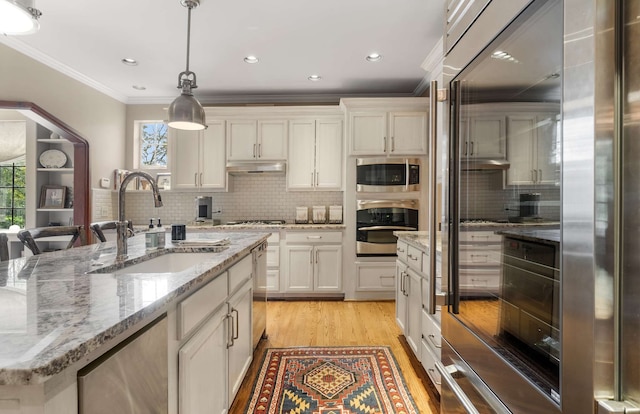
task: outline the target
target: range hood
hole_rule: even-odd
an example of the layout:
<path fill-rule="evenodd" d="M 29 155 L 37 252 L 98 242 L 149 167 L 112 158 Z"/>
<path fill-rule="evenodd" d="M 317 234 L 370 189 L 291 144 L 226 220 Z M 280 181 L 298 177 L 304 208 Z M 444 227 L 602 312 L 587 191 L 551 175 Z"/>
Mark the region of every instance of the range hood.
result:
<path fill-rule="evenodd" d="M 286 166 L 285 162 L 252 162 L 249 161 L 245 162 L 228 162 L 226 168 L 227 172 L 232 175 L 252 174 L 271 173 L 271 174 L 275 173 L 284 174 L 286 170 Z"/>
<path fill-rule="evenodd" d="M 510 163 L 507 159 L 502 159 L 464 158 L 460 162 L 461 170 L 466 171 L 506 170 L 510 168 Z"/>

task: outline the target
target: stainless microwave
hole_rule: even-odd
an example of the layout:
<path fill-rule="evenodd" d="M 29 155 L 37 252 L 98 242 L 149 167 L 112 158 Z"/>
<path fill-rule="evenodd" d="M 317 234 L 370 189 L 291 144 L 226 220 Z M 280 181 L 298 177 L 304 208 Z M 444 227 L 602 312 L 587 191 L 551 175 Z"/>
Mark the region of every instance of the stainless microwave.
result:
<path fill-rule="evenodd" d="M 420 159 L 398 158 L 361 158 L 356 160 L 356 176 L 357 192 L 399 192 L 420 191 Z"/>

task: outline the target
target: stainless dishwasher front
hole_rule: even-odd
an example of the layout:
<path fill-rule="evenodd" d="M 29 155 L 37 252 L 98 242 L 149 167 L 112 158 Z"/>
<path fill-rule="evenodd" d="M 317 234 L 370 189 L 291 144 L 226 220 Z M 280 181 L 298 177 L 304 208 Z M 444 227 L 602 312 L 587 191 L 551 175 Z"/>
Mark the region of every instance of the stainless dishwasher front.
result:
<path fill-rule="evenodd" d="M 168 346 L 167 319 L 164 315 L 139 332 L 78 372 L 79 414 L 136 413 L 168 413 Z"/>

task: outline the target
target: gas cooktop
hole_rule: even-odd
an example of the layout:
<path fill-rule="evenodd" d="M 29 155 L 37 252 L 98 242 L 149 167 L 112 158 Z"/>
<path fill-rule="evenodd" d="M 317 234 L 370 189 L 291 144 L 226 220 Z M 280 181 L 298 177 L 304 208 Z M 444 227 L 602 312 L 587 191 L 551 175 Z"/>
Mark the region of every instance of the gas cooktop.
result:
<path fill-rule="evenodd" d="M 227 222 L 226 225 L 280 225 L 285 224 L 285 220 L 272 220 L 254 219 L 250 219 L 248 220 L 238 220 Z"/>

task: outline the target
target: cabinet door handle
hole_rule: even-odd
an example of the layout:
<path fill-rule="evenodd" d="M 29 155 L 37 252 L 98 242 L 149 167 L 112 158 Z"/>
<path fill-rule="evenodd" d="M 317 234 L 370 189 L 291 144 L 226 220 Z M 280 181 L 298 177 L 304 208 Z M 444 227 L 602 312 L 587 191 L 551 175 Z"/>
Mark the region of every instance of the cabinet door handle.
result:
<path fill-rule="evenodd" d="M 261 158 L 261 144 L 258 144 L 258 158 Z"/>
<path fill-rule="evenodd" d="M 470 155 L 473 156 L 474 154 L 474 143 L 472 140 L 470 143 Z"/>
<path fill-rule="evenodd" d="M 315 186 L 317 187 L 319 184 L 319 172 L 316 172 L 316 181 Z"/>
<path fill-rule="evenodd" d="M 538 181 L 541 182 L 542 180 L 542 171 L 541 169 L 537 170 L 539 171 Z"/>
<path fill-rule="evenodd" d="M 410 285 L 408 290 L 407 288 L 408 283 L 407 282 L 409 277 L 408 273 L 404 273 L 406 274 L 404 275 L 407 280 L 406 282 L 405 280 L 405 296 L 407 296 L 408 298 L 410 291 L 409 293 Z"/>
<path fill-rule="evenodd" d="M 314 184 L 314 174 L 315 173 L 311 172 L 311 185 L 313 188 Z"/>
<path fill-rule="evenodd" d="M 204 185 L 203 184 L 203 173 L 200 173 L 200 186 Z"/>
<path fill-rule="evenodd" d="M 404 272 L 401 271 L 400 274 L 400 290 L 404 296 Z"/>
<path fill-rule="evenodd" d="M 226 347 L 229 348 L 233 346 L 234 345 L 233 338 L 233 317 L 231 313 L 228 313 L 225 318 L 226 318 L 227 322 L 227 342 Z"/>
<path fill-rule="evenodd" d="M 319 260 L 319 252 L 320 251 L 316 250 L 315 259 L 315 263 L 318 264 Z"/>
<path fill-rule="evenodd" d="M 386 136 L 384 137 L 383 138 L 383 151 L 386 152 L 387 152 L 387 140 Z"/>
<path fill-rule="evenodd" d="M 397 252 L 402 253 L 406 252 L 405 251 L 405 250 L 398 247 L 396 248 Z"/>
<path fill-rule="evenodd" d="M 465 141 L 464 148 L 464 156 L 467 156 L 468 154 L 468 142 Z"/>
<path fill-rule="evenodd" d="M 235 311 L 236 317 L 232 319 L 234 319 L 234 332 L 232 338 L 234 340 L 238 339 L 239 337 L 239 313 L 237 309 L 233 308 L 232 309 L 232 313 L 234 313 Z"/>
<path fill-rule="evenodd" d="M 197 188 L 198 184 L 197 175 L 199 174 L 195 173 L 194 174 L 194 184 Z"/>
<path fill-rule="evenodd" d="M 314 251 L 310 250 L 310 264 L 313 264 L 313 252 Z"/>
<path fill-rule="evenodd" d="M 391 152 L 394 152 L 395 150 L 395 140 L 393 136 L 391 138 Z"/>
<path fill-rule="evenodd" d="M 534 177 L 534 170 L 532 170 L 534 169 L 530 170 L 531 180 L 533 182 L 535 182 Z"/>
<path fill-rule="evenodd" d="M 534 183 L 537 183 L 538 181 L 538 170 L 534 169 Z"/>
<path fill-rule="evenodd" d="M 253 144 L 253 158 L 256 158 L 256 144 Z"/>

